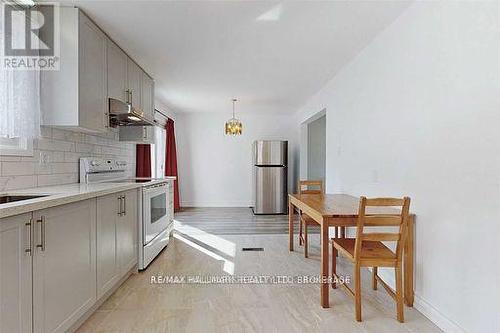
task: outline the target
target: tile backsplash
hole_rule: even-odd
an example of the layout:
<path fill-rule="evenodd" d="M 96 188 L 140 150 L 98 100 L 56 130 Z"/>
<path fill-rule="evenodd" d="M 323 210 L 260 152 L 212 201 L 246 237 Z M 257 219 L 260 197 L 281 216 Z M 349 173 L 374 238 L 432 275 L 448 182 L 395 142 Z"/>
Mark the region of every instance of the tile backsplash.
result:
<path fill-rule="evenodd" d="M 118 132 L 112 132 L 101 134 L 91 134 L 62 130 L 57 128 L 41 127 L 41 137 L 33 141 L 34 153 L 32 157 L 0 156 L 0 192 L 8 190 L 74 183 L 79 182 L 79 157 L 96 157 L 122 159 L 128 162 L 128 176 L 135 176 L 135 144 L 118 141 Z"/>

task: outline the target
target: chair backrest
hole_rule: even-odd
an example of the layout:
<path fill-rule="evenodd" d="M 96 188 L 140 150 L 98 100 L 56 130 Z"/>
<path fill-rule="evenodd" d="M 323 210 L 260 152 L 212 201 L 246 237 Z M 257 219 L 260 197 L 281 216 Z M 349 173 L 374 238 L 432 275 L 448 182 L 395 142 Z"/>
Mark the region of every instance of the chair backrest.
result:
<path fill-rule="evenodd" d="M 398 261 L 401 261 L 406 232 L 408 215 L 409 215 L 410 197 L 398 198 L 371 198 L 361 197 L 359 204 L 359 215 L 357 223 L 356 239 L 355 244 L 355 251 L 354 255 L 356 260 L 360 258 L 362 243 L 364 241 L 377 241 L 396 242 L 396 254 Z M 398 232 L 367 232 L 367 227 L 386 227 L 388 226 L 398 227 Z M 394 212 L 384 212 L 384 207 L 399 207 L 401 211 L 394 210 Z M 375 207 L 372 212 L 367 212 L 367 207 Z"/>
<path fill-rule="evenodd" d="M 323 182 L 320 180 L 303 180 L 298 182 L 298 188 L 299 194 L 322 194 L 324 193 Z"/>

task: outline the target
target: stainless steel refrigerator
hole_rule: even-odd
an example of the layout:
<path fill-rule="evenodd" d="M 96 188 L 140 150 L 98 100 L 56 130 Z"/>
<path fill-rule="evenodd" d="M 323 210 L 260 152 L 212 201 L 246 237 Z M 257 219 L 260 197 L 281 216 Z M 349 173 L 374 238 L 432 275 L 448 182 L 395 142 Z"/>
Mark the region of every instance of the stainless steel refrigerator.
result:
<path fill-rule="evenodd" d="M 287 211 L 287 172 L 288 150 L 288 141 L 254 141 L 253 154 L 254 204 L 253 210 L 254 214 L 285 214 Z"/>

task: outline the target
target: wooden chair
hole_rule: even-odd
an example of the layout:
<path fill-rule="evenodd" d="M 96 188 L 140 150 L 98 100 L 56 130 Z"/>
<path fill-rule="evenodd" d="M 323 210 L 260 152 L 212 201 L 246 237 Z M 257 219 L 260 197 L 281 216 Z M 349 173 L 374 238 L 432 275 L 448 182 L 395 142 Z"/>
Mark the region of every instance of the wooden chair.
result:
<path fill-rule="evenodd" d="M 299 225 L 299 245 L 304 245 L 304 254 L 305 258 L 308 258 L 308 226 L 320 225 L 318 223 L 306 214 L 299 211 L 300 222 Z M 304 180 L 298 182 L 298 188 L 299 194 L 324 194 L 324 189 L 322 180 Z"/>
<path fill-rule="evenodd" d="M 356 321 L 361 321 L 361 278 L 360 271 L 361 267 L 373 267 L 372 274 L 372 288 L 376 290 L 378 281 L 396 302 L 397 318 L 399 322 L 404 322 L 402 278 L 402 256 L 406 233 L 408 215 L 409 215 L 410 198 L 406 197 L 402 199 L 394 198 L 378 198 L 368 199 L 361 196 L 359 206 L 359 217 L 357 223 L 356 238 L 337 238 L 331 239 L 332 249 L 332 288 L 336 288 L 335 282 L 339 279 L 336 272 L 336 262 L 337 252 L 347 257 L 354 265 L 354 291 L 344 284 L 341 285 L 355 300 Z M 377 274 L 378 267 L 395 267 L 396 291 L 392 290 Z M 391 207 L 401 207 L 401 212 L 397 214 L 366 214 L 366 207 Z M 398 227 L 398 232 L 366 232 L 368 227 L 379 227 L 388 226 Z M 385 245 L 381 242 L 396 242 L 396 248 L 395 253 Z"/>

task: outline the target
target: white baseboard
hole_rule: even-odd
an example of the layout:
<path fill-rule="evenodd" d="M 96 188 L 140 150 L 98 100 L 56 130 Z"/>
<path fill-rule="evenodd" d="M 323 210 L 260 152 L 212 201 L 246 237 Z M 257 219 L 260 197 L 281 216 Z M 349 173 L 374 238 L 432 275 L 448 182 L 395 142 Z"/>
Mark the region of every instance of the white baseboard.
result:
<path fill-rule="evenodd" d="M 198 207 L 205 208 L 205 207 L 209 208 L 220 207 L 232 207 L 230 208 L 239 207 L 243 207 L 247 208 L 253 205 L 252 204 L 251 202 L 241 201 L 227 202 L 229 201 L 216 201 L 212 202 L 202 201 L 185 201 L 181 202 L 181 207 Z"/>
<path fill-rule="evenodd" d="M 420 295 L 415 294 L 414 303 L 415 310 L 416 309 L 442 330 L 447 333 L 465 333 L 465 330 L 460 327 L 453 321 L 447 317 L 432 305 L 428 302 L 419 296 Z"/>
<path fill-rule="evenodd" d="M 437 326 L 442 330 L 447 333 L 465 333 L 465 330 L 463 329 L 457 324 L 446 316 L 427 301 L 417 294 L 415 294 L 414 299 L 414 308 L 426 317 Z M 392 269 L 386 271 L 379 268 L 378 274 L 390 287 L 394 289 L 395 284 L 395 280 L 394 273 L 391 274 Z"/>

